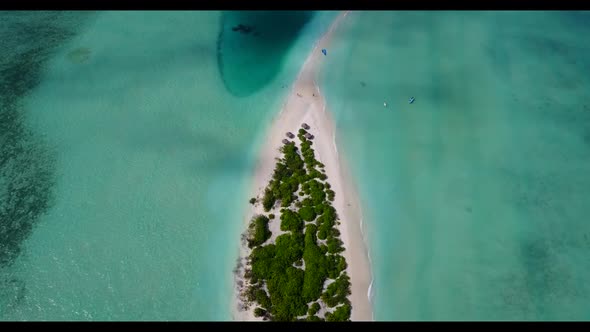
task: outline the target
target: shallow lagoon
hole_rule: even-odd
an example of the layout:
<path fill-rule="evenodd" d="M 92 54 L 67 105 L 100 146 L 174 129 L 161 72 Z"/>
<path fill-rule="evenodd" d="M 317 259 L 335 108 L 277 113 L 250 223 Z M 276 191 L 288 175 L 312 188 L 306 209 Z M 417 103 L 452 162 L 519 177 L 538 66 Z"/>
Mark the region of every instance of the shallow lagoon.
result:
<path fill-rule="evenodd" d="M 365 225 L 373 264 L 375 319 L 380 320 L 587 320 L 590 290 L 585 280 L 590 273 L 590 225 L 586 222 L 589 212 L 590 170 L 590 43 L 581 37 L 590 31 L 587 12 L 363 12 L 351 14 L 348 27 L 342 30 L 330 50 L 330 62 L 322 78 L 329 104 L 336 116 L 343 146 L 352 165 L 364 202 Z M 417 99 L 411 106 L 407 101 L 411 95 Z"/>

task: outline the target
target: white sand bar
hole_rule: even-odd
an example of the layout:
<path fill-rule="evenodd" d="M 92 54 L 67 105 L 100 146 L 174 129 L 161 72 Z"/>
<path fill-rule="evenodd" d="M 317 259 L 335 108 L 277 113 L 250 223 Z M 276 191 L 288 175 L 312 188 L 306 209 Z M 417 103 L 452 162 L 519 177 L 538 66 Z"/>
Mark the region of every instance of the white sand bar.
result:
<path fill-rule="evenodd" d="M 262 197 L 263 191 L 270 181 L 276 162 L 275 158 L 279 157 L 279 149 L 287 131 L 296 134 L 302 123 L 306 123 L 311 127 L 309 131 L 315 136 L 312 147 L 315 151 L 317 159 L 324 164 L 329 183 L 335 192 L 334 206 L 339 216 L 341 224 L 339 228 L 345 249 L 343 254 L 348 264 L 347 272 L 350 276 L 352 285 L 351 290 L 352 314 L 350 318 L 354 321 L 372 321 L 371 305 L 368 297 L 371 275 L 367 251 L 361 231 L 361 212 L 360 201 L 349 173 L 338 153 L 335 143 L 335 125 L 324 99 L 316 82 L 317 74 L 325 58 L 320 49 L 327 48 L 334 30 L 346 19 L 347 11 L 337 17 L 327 33 L 323 35 L 305 62 L 281 111 L 274 120 L 268 131 L 264 145 L 261 149 L 258 162 L 253 179 L 253 189 L 250 197 Z M 252 309 L 244 311 L 237 310 L 237 302 L 233 311 L 234 320 L 261 320 L 253 316 Z M 245 223 L 249 222 L 253 215 L 263 213 L 262 205 L 257 203 L 247 215 Z M 279 211 L 275 211 L 276 219 L 270 223 L 273 233 L 277 228 Z M 247 257 L 249 250 L 243 245 L 239 257 Z M 236 301 L 240 300 L 236 293 Z"/>

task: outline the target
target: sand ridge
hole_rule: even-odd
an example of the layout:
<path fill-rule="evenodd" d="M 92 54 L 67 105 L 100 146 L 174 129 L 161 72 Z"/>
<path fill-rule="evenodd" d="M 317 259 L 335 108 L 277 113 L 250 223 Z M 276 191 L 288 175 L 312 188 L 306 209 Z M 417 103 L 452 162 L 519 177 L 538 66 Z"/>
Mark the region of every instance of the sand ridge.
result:
<path fill-rule="evenodd" d="M 371 306 L 368 295 L 371 279 L 369 260 L 361 229 L 362 218 L 359 198 L 343 160 L 339 156 L 336 144 L 336 136 L 335 125 L 316 81 L 316 76 L 325 58 L 321 51 L 329 45 L 334 31 L 345 18 L 349 12 L 343 12 L 335 20 L 328 31 L 319 40 L 305 62 L 280 113 L 274 120 L 266 136 L 253 177 L 253 188 L 251 197 L 261 198 L 264 189 L 271 179 L 281 143 L 287 131 L 296 133 L 304 121 L 311 127 L 309 131 L 315 135 L 313 147 L 316 153 L 316 158 L 324 164 L 328 180 L 336 194 L 333 205 L 337 212 L 341 223 L 338 227 L 345 249 L 343 254 L 348 264 L 347 272 L 351 279 L 351 297 L 352 306 L 351 321 L 372 321 Z M 233 315 L 234 320 L 249 321 L 262 320 L 253 316 L 253 307 L 248 310 L 237 310 L 240 303 L 238 291 L 236 288 Z M 253 215 L 264 213 L 262 205 L 258 203 L 250 209 L 244 222 L 248 224 Z M 250 252 L 243 241 L 240 250 L 240 259 L 243 265 Z M 270 223 L 274 239 L 279 234 L 274 233 L 280 221 L 276 220 Z M 278 216 L 279 212 L 273 211 Z"/>

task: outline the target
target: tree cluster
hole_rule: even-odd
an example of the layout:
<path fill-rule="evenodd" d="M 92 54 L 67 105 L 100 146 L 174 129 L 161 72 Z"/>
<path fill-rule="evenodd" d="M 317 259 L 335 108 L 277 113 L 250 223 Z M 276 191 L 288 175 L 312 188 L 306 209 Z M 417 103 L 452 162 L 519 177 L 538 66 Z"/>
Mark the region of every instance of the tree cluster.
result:
<path fill-rule="evenodd" d="M 346 321 L 350 319 L 351 305 L 347 298 L 350 293 L 350 281 L 345 272 L 347 265 L 346 260 L 340 254 L 344 249 L 336 225 L 338 216 L 331 204 L 335 194 L 326 180 L 327 176 L 315 167 L 323 169 L 324 165 L 315 159 L 312 142 L 304 138 L 306 131 L 302 129 L 297 133 L 302 145 L 300 152 L 292 141 L 283 145 L 280 150 L 283 158 L 277 160 L 272 179 L 264 192 L 261 203 L 268 213 L 280 200 L 280 229 L 286 233 L 278 236 L 274 244 L 264 244 L 271 236 L 268 226 L 269 219 L 264 216 L 256 216 L 251 223 L 248 244 L 253 249 L 250 255 L 251 269 L 247 271 L 247 276 L 250 280 L 250 285 L 246 292 L 247 300 L 258 303 L 254 315 L 280 321 L 296 321 L 298 317 L 307 315 L 305 321 L 323 321 L 317 314 L 320 310 L 319 299 L 335 310 L 325 315 L 325 321 Z M 323 292 L 327 279 L 335 279 Z M 299 189 L 302 200 L 298 200 L 296 193 Z M 293 202 L 298 210 L 290 208 Z M 270 218 L 274 220 L 275 215 L 269 214 Z"/>

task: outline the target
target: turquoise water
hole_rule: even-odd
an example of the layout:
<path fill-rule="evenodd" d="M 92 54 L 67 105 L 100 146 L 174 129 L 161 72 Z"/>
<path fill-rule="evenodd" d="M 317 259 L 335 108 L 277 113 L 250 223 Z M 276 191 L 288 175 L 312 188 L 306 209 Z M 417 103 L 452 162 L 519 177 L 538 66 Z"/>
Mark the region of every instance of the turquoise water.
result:
<path fill-rule="evenodd" d="M 224 27 L 221 12 L 147 12 L 51 13 L 1 13 L 3 44 L 2 71 L 2 157 L 0 167 L 0 206 L 2 245 L 0 268 L 0 320 L 230 320 L 233 285 L 232 271 L 237 255 L 255 156 L 270 118 L 279 111 L 283 98 L 314 41 L 335 14 L 318 12 L 306 25 L 295 19 L 299 33 L 272 53 L 282 59 L 274 62 L 275 73 L 245 95 L 236 96 L 225 85 L 218 66 L 219 34 Z"/>
<path fill-rule="evenodd" d="M 301 33 L 303 28 L 312 18 L 314 13 L 309 11 L 229 11 L 222 14 L 222 27 L 218 39 L 218 66 L 225 86 L 229 92 L 236 96 L 244 97 L 252 94 L 263 88 L 272 81 L 280 71 L 292 43 Z M 237 30 L 241 26 L 247 26 L 248 32 Z"/>
<path fill-rule="evenodd" d="M 251 13 L 188 12 L 106 12 L 92 13 L 0 12 L 0 84 L 0 320 L 225 320 L 230 318 L 232 276 L 255 157 L 271 119 L 317 37 L 328 27 L 335 12 L 295 13 L 275 35 L 287 40 L 280 44 L 240 38 L 230 30 L 237 23 L 257 25 L 263 31 L 276 24 Z M 540 320 L 589 319 L 590 226 L 585 222 L 588 212 L 590 153 L 590 43 L 583 38 L 590 32 L 588 12 L 353 12 L 330 47 L 321 81 L 339 128 L 341 146 L 350 162 L 363 202 L 364 223 L 372 260 L 375 319 L 382 320 Z M 417 98 L 413 105 L 406 104 L 410 95 Z"/>
<path fill-rule="evenodd" d="M 365 225 L 372 260 L 375 319 L 381 320 L 590 320 L 590 288 L 586 281 L 590 273 L 590 227 L 588 223 L 590 188 L 590 42 L 584 37 L 590 33 L 590 14 L 584 12 L 353 12 L 331 46 L 322 80 L 328 103 L 335 114 L 343 148 L 350 162 L 363 200 Z M 417 99 L 411 106 L 407 101 L 411 95 Z"/>

